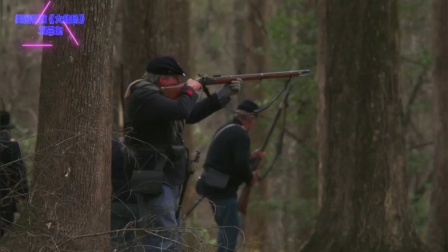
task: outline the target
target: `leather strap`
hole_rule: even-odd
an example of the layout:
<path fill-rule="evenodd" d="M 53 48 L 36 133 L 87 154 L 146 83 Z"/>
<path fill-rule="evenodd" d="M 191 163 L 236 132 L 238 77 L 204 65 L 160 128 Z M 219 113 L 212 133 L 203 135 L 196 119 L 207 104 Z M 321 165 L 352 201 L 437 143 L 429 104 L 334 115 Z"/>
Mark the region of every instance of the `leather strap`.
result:
<path fill-rule="evenodd" d="M 231 127 L 232 126 L 238 126 L 242 128 L 242 126 L 238 124 L 231 124 L 227 125 L 220 129 L 214 136 L 212 140 L 212 141 L 216 139 L 216 137 L 220 134 L 226 129 Z"/>
<path fill-rule="evenodd" d="M 154 84 L 150 82 L 143 80 L 142 80 L 137 84 L 135 85 L 135 89 L 136 88 L 144 87 L 153 91 L 157 91 L 157 92 L 161 91 L 161 88 Z"/>

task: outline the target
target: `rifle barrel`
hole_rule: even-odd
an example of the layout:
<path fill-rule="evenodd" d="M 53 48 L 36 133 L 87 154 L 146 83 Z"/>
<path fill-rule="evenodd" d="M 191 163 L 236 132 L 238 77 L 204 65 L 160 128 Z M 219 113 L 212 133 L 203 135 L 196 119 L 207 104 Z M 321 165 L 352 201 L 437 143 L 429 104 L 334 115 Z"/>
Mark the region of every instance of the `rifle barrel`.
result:
<path fill-rule="evenodd" d="M 244 81 L 259 80 L 268 79 L 285 78 L 289 78 L 307 75 L 309 74 L 309 70 L 293 70 L 291 71 L 278 72 L 258 73 L 250 74 L 232 75 L 218 76 L 208 77 L 209 81 L 206 82 L 206 85 L 221 84 L 229 83 L 234 80 L 238 78 L 243 80 Z"/>

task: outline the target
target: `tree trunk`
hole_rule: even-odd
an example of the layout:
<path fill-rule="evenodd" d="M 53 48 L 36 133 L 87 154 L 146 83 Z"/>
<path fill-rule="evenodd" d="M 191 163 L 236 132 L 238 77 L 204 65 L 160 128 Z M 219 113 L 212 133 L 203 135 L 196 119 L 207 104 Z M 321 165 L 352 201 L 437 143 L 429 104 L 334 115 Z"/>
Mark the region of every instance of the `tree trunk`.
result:
<path fill-rule="evenodd" d="M 126 86 L 143 75 L 147 65 L 152 58 L 159 55 L 170 55 L 176 58 L 184 70 L 190 76 L 189 65 L 191 64 L 189 54 L 189 2 L 186 0 L 171 0 L 169 1 L 157 0 L 150 1 L 144 0 L 125 1 L 124 7 L 122 56 L 124 65 L 124 82 Z"/>
<path fill-rule="evenodd" d="M 14 251 L 60 251 L 65 250 L 88 251 L 109 251 L 110 207 L 111 183 L 110 179 L 112 110 L 111 105 L 111 65 L 104 62 L 111 62 L 112 51 L 111 34 L 111 19 L 112 1 L 105 0 L 100 3 L 89 1 L 76 2 L 56 0 L 51 3 L 51 13 L 83 13 L 87 17 L 85 26 L 68 25 L 78 41 L 78 47 L 68 35 L 60 37 L 44 37 L 43 43 L 53 43 L 53 49 L 43 49 L 42 70 L 39 107 L 39 120 L 34 172 L 32 184 L 30 226 L 27 230 L 28 235 L 26 241 L 17 234 L 16 239 L 22 241 L 15 243 L 20 249 L 10 249 Z M 65 28 L 63 34 L 68 34 Z"/>
<path fill-rule="evenodd" d="M 398 31 L 397 0 L 353 1 L 327 1 L 321 0 L 320 12 L 321 31 L 320 38 L 320 65 L 319 79 L 321 91 L 320 98 L 324 103 L 320 110 L 320 140 L 322 183 L 322 203 L 314 233 L 308 243 L 303 247 L 302 252 L 353 251 L 403 252 L 426 251 L 416 234 L 408 206 L 405 178 L 405 154 L 402 124 L 402 112 L 398 89 Z"/>
<path fill-rule="evenodd" d="M 192 61 L 190 58 L 190 2 L 187 0 L 172 0 L 168 1 L 164 0 L 134 0 L 130 1 L 126 1 L 124 5 L 123 33 L 122 50 L 124 82 L 125 88 L 133 81 L 140 78 L 143 74 L 149 61 L 155 56 L 168 55 L 175 57 L 187 75 L 193 78 L 192 68 Z M 195 150 L 193 147 L 192 134 L 192 126 L 187 125 L 184 130 L 183 135 L 186 145 L 190 150 L 191 157 L 194 158 Z M 187 192 L 183 204 L 188 208 L 192 203 L 194 185 L 191 180 L 187 188 Z"/>
<path fill-rule="evenodd" d="M 236 36 L 236 48 L 237 56 L 235 63 L 237 73 L 258 73 L 267 71 L 267 59 L 266 52 L 268 48 L 268 35 L 267 33 L 270 9 L 270 0 L 247 0 L 246 6 L 247 14 L 244 25 L 244 29 L 235 26 L 237 33 L 244 32 L 244 39 L 242 40 Z M 269 240 L 268 217 L 264 209 L 256 208 L 250 208 L 244 222 L 246 236 L 249 249 L 260 251 L 270 251 Z M 243 86 L 240 98 L 252 100 L 256 102 L 262 101 L 267 96 L 257 87 L 260 83 L 251 83 Z M 250 134 L 252 140 L 251 145 L 253 150 L 260 148 L 270 126 L 271 125 L 263 125 L 260 121 Z M 268 201 L 269 185 L 269 179 L 266 179 L 253 188 L 251 198 L 252 202 L 259 200 L 264 201 Z M 242 7 L 237 3 L 234 4 L 235 8 Z M 235 25 L 241 24 L 241 21 L 237 19 Z"/>
<path fill-rule="evenodd" d="M 447 196 L 448 192 L 448 159 L 447 155 L 448 145 L 448 74 L 447 70 L 448 62 L 448 15 L 448 0 L 435 0 L 433 12 L 434 23 L 433 38 L 433 48 L 434 68 L 433 72 L 435 87 L 435 134 L 435 153 L 433 181 L 430 209 L 430 216 L 427 241 L 428 247 L 434 252 L 448 252 L 448 200 Z"/>
<path fill-rule="evenodd" d="M 328 148 L 326 148 L 326 139 L 328 138 L 326 129 L 327 121 L 327 106 L 325 97 L 325 85 L 326 81 L 325 70 L 326 53 L 327 29 L 326 25 L 327 20 L 326 15 L 326 5 L 325 1 L 317 1 L 318 22 L 319 30 L 318 28 L 317 51 L 317 60 L 316 77 L 318 85 L 318 108 L 317 123 L 318 155 L 319 160 L 318 163 L 318 208 L 320 209 L 322 206 L 323 194 L 324 190 L 323 186 L 324 178 L 324 172 L 323 168 L 328 159 Z"/>
<path fill-rule="evenodd" d="M 114 137 L 118 135 L 119 136 L 123 133 L 124 123 L 124 93 L 126 89 L 123 78 L 123 70 L 124 68 L 122 64 L 121 54 L 122 44 L 122 37 L 123 28 L 122 30 L 123 20 L 123 12 L 124 0 L 119 0 L 114 2 L 113 13 L 113 34 L 116 34 L 113 38 L 113 72 L 112 70 L 113 78 L 113 127 Z"/>

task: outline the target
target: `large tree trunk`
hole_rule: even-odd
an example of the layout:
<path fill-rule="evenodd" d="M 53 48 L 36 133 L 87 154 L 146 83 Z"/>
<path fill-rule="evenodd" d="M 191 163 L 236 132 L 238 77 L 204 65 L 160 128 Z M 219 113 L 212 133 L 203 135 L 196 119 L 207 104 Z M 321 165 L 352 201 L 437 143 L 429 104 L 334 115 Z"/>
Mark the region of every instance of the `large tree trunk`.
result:
<path fill-rule="evenodd" d="M 131 1 L 126 1 L 124 5 L 123 31 L 122 52 L 124 71 L 124 85 L 128 85 L 133 81 L 140 78 L 143 74 L 149 61 L 155 56 L 168 55 L 175 57 L 187 75 L 192 78 L 194 77 L 192 73 L 193 69 L 190 57 L 190 2 L 187 0 L 133 0 Z M 192 126 L 187 125 L 184 130 L 183 136 L 187 147 L 189 147 L 192 158 L 194 155 L 194 151 L 192 139 Z M 184 200 L 183 205 L 190 206 L 194 197 L 194 186 L 190 183 Z"/>
<path fill-rule="evenodd" d="M 427 241 L 429 248 L 434 252 L 448 252 L 448 158 L 447 154 L 448 148 L 448 73 L 447 69 L 448 63 L 448 0 L 435 0 L 433 9 L 434 25 L 433 43 L 434 71 L 433 73 L 435 85 L 435 130 L 435 153 L 433 181 L 431 200 L 431 207 Z"/>
<path fill-rule="evenodd" d="M 398 57 L 399 53 L 398 38 L 397 0 L 347 1 L 328 1 L 322 0 L 320 8 L 321 28 L 321 43 L 319 80 L 321 89 L 321 99 L 324 103 L 320 110 L 320 140 L 322 183 L 322 203 L 314 233 L 301 252 L 354 251 L 403 252 L 426 251 L 415 232 L 409 210 L 405 182 L 405 154 L 402 124 L 402 112 L 398 89 Z"/>
<path fill-rule="evenodd" d="M 83 13 L 87 17 L 85 26 L 69 25 L 80 45 L 75 44 L 64 27 L 64 37 L 44 37 L 43 43 L 53 43 L 53 48 L 45 49 L 43 53 L 39 108 L 39 121 L 37 142 L 30 209 L 30 226 L 27 231 L 27 241 L 16 243 L 20 249 L 11 249 L 11 251 L 60 251 L 64 250 L 87 251 L 109 251 L 110 207 L 111 183 L 110 176 L 112 111 L 110 106 L 112 85 L 111 78 L 111 68 L 112 44 L 110 40 L 111 32 L 111 19 L 112 1 L 105 0 L 98 3 L 91 1 L 68 1 L 56 0 L 51 3 L 51 13 Z"/>
<path fill-rule="evenodd" d="M 176 58 L 184 70 L 190 75 L 189 67 L 192 62 L 190 62 L 189 51 L 190 47 L 189 40 L 189 2 L 185 0 L 172 0 L 168 1 L 158 0 L 146 1 L 148 0 L 134 0 L 125 2 L 124 7 L 122 52 L 124 68 L 124 82 L 126 86 L 135 79 L 139 79 L 143 74 L 151 58 L 160 55 L 170 55 Z"/>

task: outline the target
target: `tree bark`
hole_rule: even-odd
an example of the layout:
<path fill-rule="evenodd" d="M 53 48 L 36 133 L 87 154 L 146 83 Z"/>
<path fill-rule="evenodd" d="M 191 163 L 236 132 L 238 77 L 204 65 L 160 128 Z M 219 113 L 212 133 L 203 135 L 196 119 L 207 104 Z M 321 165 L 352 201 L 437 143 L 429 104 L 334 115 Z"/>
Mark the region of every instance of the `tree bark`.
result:
<path fill-rule="evenodd" d="M 39 120 L 35 162 L 30 203 L 29 227 L 26 238 L 21 234 L 12 235 L 11 239 L 16 238 L 16 248 L 11 247 L 11 251 L 59 251 L 63 250 L 90 251 L 109 251 L 110 207 L 111 183 L 110 177 L 112 109 L 110 105 L 112 85 L 111 78 L 111 69 L 112 43 L 110 39 L 111 33 L 111 19 L 112 1 L 105 0 L 98 3 L 91 1 L 68 1 L 56 0 L 51 3 L 51 13 L 83 13 L 87 17 L 85 26 L 68 25 L 80 44 L 75 44 L 64 27 L 64 37 L 44 37 L 43 42 L 53 44 L 53 48 L 43 50 L 42 67 L 39 108 Z M 23 220 L 22 225 L 29 220 Z"/>
<path fill-rule="evenodd" d="M 267 31 L 271 5 L 269 0 L 247 0 L 244 7 L 235 2 L 234 8 L 245 8 L 247 15 L 243 24 L 245 28 L 235 27 L 237 34 L 244 32 L 243 40 L 236 35 L 236 53 L 237 57 L 235 63 L 237 73 L 255 73 L 266 72 L 268 64 L 266 53 L 268 49 L 268 36 Z M 250 250 L 267 251 L 271 250 L 269 239 L 268 218 L 265 210 L 258 208 L 250 208 L 244 222 L 245 230 L 245 234 L 247 238 L 248 247 Z M 240 99 L 249 99 L 256 102 L 263 100 L 266 96 L 259 87 L 260 83 L 251 83 L 247 85 L 243 85 Z M 261 147 L 263 141 L 267 134 L 269 125 L 263 125 L 260 121 L 255 128 L 250 133 L 252 141 L 251 143 L 252 151 Z M 254 202 L 258 200 L 267 201 L 269 197 L 269 180 L 266 179 L 252 189 L 251 201 Z M 237 19 L 234 24 L 241 25 L 241 20 Z"/>
<path fill-rule="evenodd" d="M 448 74 L 447 70 L 448 62 L 448 15 L 448 0 L 435 0 L 433 8 L 433 51 L 434 65 L 433 74 L 435 86 L 435 134 L 435 154 L 434 165 L 433 182 L 430 206 L 430 216 L 428 230 L 427 244 L 431 251 L 436 252 L 448 252 L 448 200 L 447 196 L 448 190 L 448 159 L 447 155 L 448 145 Z"/>
<path fill-rule="evenodd" d="M 318 208 L 322 208 L 323 194 L 324 171 L 323 167 L 327 165 L 328 156 L 328 148 L 326 148 L 326 139 L 328 138 L 326 128 L 327 123 L 328 125 L 327 116 L 327 108 L 325 96 L 325 87 L 326 79 L 325 70 L 326 50 L 327 32 L 326 21 L 327 23 L 326 10 L 327 7 L 325 1 L 317 1 L 318 23 L 318 27 L 317 52 L 317 64 L 316 75 L 318 86 L 318 108 L 317 123 L 318 155 L 319 160 L 318 165 Z"/>
<path fill-rule="evenodd" d="M 123 35 L 122 47 L 123 71 L 125 89 L 133 81 L 140 78 L 145 71 L 147 65 L 152 58 L 157 56 L 167 55 L 175 57 L 188 76 L 193 77 L 192 70 L 193 72 L 192 61 L 190 58 L 190 1 L 186 0 L 133 0 L 124 2 Z M 190 150 L 190 156 L 194 158 L 194 151 L 192 137 L 192 126 L 188 125 L 184 129 L 183 136 L 186 145 Z M 192 204 L 191 199 L 193 198 L 194 190 L 192 179 L 189 183 L 183 205 L 186 206 L 183 210 Z M 189 240 L 187 243 L 193 244 L 194 242 Z"/>
<path fill-rule="evenodd" d="M 324 102 L 320 108 L 320 161 L 322 184 L 321 206 L 315 230 L 307 244 L 302 248 L 302 252 L 323 252 L 388 251 L 401 252 L 426 251 L 416 234 L 408 206 L 407 193 L 405 181 L 405 154 L 402 121 L 402 111 L 398 88 L 398 58 L 399 52 L 398 35 L 397 0 L 347 1 L 322 1 L 319 9 L 321 25 L 319 63 L 320 102 Z"/>
<path fill-rule="evenodd" d="M 114 134 L 119 136 L 123 133 L 124 123 L 124 95 L 126 88 L 124 83 L 123 74 L 123 66 L 121 57 L 122 41 L 122 37 L 123 28 L 122 30 L 123 20 L 123 12 L 124 0 L 116 0 L 113 5 L 113 34 L 115 35 L 113 38 L 113 72 L 112 70 L 113 80 L 113 130 Z"/>
<path fill-rule="evenodd" d="M 162 55 L 170 55 L 176 58 L 186 73 L 189 74 L 190 57 L 189 52 L 190 47 L 189 38 L 189 2 L 185 0 L 172 0 L 168 1 L 158 0 L 149 1 L 145 0 L 137 0 L 133 1 L 126 1 L 124 5 L 123 36 L 122 52 L 124 67 L 124 82 L 126 86 L 136 79 L 139 79 L 143 74 L 151 58 Z"/>

